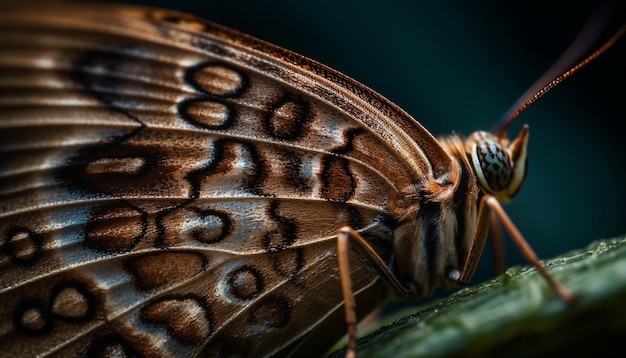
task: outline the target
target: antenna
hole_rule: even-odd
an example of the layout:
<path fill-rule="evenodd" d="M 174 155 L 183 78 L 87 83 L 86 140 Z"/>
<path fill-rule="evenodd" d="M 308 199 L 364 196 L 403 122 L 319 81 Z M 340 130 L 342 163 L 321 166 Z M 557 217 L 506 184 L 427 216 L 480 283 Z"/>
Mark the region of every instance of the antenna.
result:
<path fill-rule="evenodd" d="M 564 68 L 567 68 L 586 51 L 598 36 L 601 30 L 603 17 L 596 13 L 586 24 L 572 43 L 553 65 L 530 87 L 496 124 L 492 127 L 491 132 L 495 134 L 498 138 L 504 138 L 508 127 L 517 117 L 533 103 L 554 87 L 587 65 L 609 49 L 621 38 L 626 31 L 626 24 L 622 24 L 615 34 L 598 49 L 581 61 L 567 70 L 563 71 Z"/>

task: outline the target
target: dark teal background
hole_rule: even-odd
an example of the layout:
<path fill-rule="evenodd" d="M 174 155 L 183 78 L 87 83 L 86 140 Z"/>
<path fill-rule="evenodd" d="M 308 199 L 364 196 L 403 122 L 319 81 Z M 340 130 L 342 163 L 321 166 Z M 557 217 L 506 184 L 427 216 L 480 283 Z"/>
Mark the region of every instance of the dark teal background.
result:
<path fill-rule="evenodd" d="M 424 5 L 419 2 L 399 1 L 317 1 L 313 2 L 277 1 L 145 1 L 132 2 L 181 10 L 222 24 L 310 57 L 349 75 L 384 95 L 415 117 L 435 135 L 456 131 L 465 135 L 476 129 L 487 130 L 556 59 L 575 36 L 591 13 L 595 1 L 576 2 L 575 8 L 559 9 L 546 8 L 546 1 L 455 1 Z M 504 207 L 541 258 L 549 258 L 575 248 L 584 247 L 592 241 L 626 233 L 626 158 L 626 109 L 625 71 L 626 57 L 626 39 L 593 64 L 549 93 L 521 116 L 512 129 L 516 132 L 524 122 L 530 124 L 529 171 L 525 184 L 515 201 Z M 624 18 L 624 8 L 613 10 L 607 21 L 609 34 Z M 490 275 L 489 256 L 486 251 L 475 280 L 484 280 Z M 511 243 L 507 242 L 509 264 L 523 264 L 521 258 Z"/>

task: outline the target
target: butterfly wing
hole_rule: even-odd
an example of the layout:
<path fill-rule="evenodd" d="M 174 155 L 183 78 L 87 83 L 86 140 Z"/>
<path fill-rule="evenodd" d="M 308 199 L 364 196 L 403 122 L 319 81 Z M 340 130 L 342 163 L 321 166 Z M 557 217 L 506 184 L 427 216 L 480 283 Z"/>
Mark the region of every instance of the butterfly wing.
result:
<path fill-rule="evenodd" d="M 410 117 L 377 94 L 354 81 L 311 60 L 222 27 L 176 12 L 105 5 L 84 7 L 42 4 L 38 12 L 12 4 L 0 16 L 0 233 L 3 242 L 0 257 L 0 344 L 8 354 L 82 355 L 100 353 L 155 355 L 271 355 L 296 342 L 342 304 L 334 240 L 337 228 L 347 224 L 368 234 L 381 254 L 388 259 L 391 236 L 383 222 L 401 213 L 404 195 L 423 179 L 441 174 L 448 160 L 431 135 Z M 360 292 L 374 283 L 378 275 L 353 254 L 355 290 Z"/>

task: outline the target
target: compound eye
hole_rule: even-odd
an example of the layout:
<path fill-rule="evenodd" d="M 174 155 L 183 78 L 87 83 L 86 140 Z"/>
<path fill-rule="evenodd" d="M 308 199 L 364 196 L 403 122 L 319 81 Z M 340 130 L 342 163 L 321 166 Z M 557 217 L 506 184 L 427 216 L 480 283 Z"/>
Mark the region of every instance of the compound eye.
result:
<path fill-rule="evenodd" d="M 479 164 L 482 173 L 478 173 L 482 183 L 487 185 L 487 190 L 494 192 L 498 192 L 506 188 L 510 181 L 512 171 L 512 167 L 510 159 L 504 147 L 496 142 L 488 139 L 477 141 L 473 159 L 475 164 Z"/>

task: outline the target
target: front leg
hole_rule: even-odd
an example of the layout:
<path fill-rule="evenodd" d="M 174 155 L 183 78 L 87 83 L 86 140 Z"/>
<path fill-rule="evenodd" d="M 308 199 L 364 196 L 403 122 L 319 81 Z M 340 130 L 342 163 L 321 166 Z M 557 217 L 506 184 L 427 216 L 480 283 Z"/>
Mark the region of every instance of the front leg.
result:
<path fill-rule="evenodd" d="M 481 255 L 487 236 L 490 220 L 499 220 L 526 261 L 537 269 L 539 272 L 564 302 L 569 302 L 573 301 L 575 296 L 566 288 L 555 279 L 545 268 L 539 260 L 536 254 L 508 216 L 496 198 L 490 195 L 486 195 L 481 198 L 478 211 L 476 227 L 464 265 L 458 280 L 459 284 L 466 284 L 471 280 Z"/>

